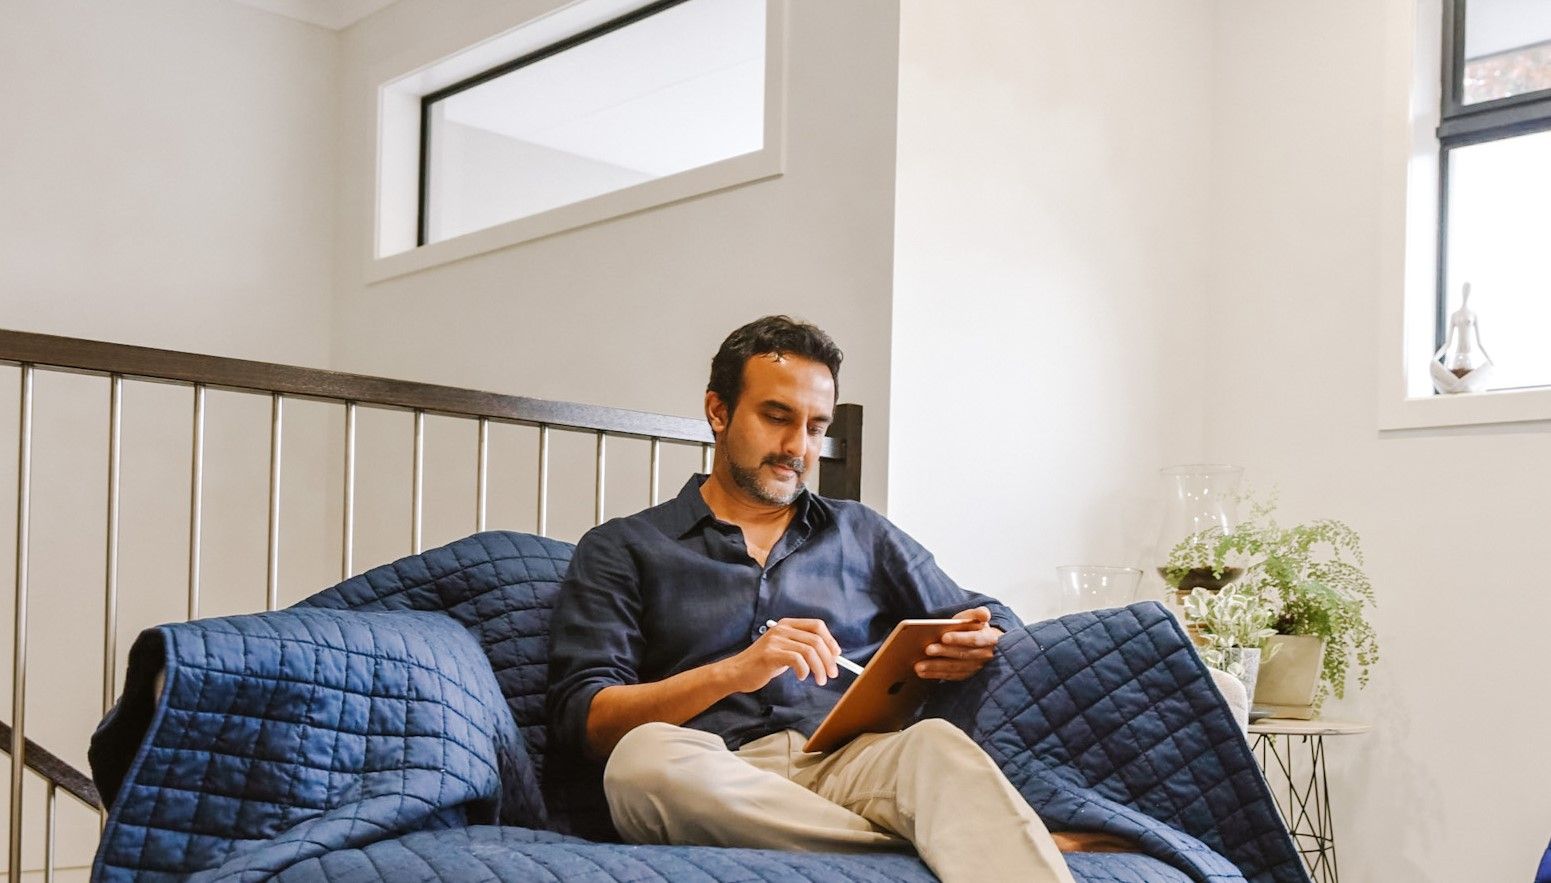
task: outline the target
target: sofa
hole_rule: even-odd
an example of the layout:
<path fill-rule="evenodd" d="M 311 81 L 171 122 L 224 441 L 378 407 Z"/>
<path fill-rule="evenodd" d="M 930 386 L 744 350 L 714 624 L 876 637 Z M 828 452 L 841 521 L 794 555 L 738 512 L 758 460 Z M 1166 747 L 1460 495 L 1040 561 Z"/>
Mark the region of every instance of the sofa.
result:
<path fill-rule="evenodd" d="M 856 855 L 621 843 L 610 821 L 597 762 L 552 748 L 544 713 L 548 618 L 573 547 L 555 540 L 513 532 L 485 532 L 361 573 L 286 610 L 165 625 L 142 632 L 131 650 L 124 693 L 94 733 L 88 759 L 109 811 L 93 869 L 94 880 L 184 880 L 932 880 L 932 873 L 911 853 Z M 985 748 L 1052 830 L 1109 833 L 1139 844 L 1137 853 L 1068 853 L 1072 874 L 1080 881 L 1303 881 L 1308 879 L 1238 723 L 1176 620 L 1155 602 L 1034 623 L 1001 639 L 994 659 L 971 680 L 935 686 L 921 714 L 953 721 Z"/>

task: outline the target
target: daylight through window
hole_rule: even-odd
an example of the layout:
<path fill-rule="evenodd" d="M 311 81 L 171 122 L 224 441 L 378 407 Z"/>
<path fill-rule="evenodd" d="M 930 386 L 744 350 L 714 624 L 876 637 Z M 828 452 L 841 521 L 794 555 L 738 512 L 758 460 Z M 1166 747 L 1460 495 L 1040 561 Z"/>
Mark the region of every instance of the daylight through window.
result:
<path fill-rule="evenodd" d="M 426 96 L 423 100 L 419 243 L 427 244 L 570 205 L 758 150 L 764 145 L 766 21 L 765 0 L 671 0 L 660 2 Z"/>
<path fill-rule="evenodd" d="M 1440 235 L 1437 313 L 1437 345 L 1442 345 L 1449 315 L 1459 307 L 1463 286 L 1471 285 L 1470 307 L 1476 313 L 1482 344 L 1494 363 L 1489 390 L 1551 385 L 1551 194 L 1551 3 L 1543 0 L 1445 0 L 1443 103 L 1440 128 Z"/>

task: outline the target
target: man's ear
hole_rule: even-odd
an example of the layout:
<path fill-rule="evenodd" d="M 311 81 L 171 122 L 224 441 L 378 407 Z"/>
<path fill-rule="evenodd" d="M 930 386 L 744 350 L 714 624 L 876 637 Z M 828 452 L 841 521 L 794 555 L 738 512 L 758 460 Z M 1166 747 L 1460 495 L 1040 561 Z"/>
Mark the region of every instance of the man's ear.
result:
<path fill-rule="evenodd" d="M 719 440 L 726 431 L 730 421 L 729 408 L 716 392 L 708 390 L 705 396 L 705 412 L 714 436 Z"/>

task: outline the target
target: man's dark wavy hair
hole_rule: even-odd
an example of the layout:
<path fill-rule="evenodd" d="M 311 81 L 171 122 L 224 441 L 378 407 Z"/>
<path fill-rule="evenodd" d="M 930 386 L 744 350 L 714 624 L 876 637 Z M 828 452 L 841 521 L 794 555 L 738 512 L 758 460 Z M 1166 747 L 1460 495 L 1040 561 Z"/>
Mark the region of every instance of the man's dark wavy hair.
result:
<path fill-rule="evenodd" d="M 783 314 L 760 318 L 737 329 L 729 335 L 713 358 L 707 390 L 715 393 L 727 404 L 729 421 L 742 391 L 744 366 L 750 358 L 763 355 L 795 355 L 821 363 L 828 367 L 834 380 L 838 399 L 839 372 L 843 354 L 829 335 L 814 325 L 795 320 Z"/>

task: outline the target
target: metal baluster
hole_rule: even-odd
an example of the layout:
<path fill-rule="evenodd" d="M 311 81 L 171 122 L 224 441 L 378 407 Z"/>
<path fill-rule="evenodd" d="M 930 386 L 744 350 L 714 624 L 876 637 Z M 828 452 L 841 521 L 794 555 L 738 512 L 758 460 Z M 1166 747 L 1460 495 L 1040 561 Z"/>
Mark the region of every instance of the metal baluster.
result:
<path fill-rule="evenodd" d="M 345 402 L 345 422 L 343 495 L 341 571 L 341 579 L 348 579 L 352 574 L 354 511 L 355 499 L 356 435 L 357 406 L 355 402 Z"/>
<path fill-rule="evenodd" d="M 113 704 L 116 684 L 116 639 L 118 604 L 118 565 L 120 464 L 122 413 L 122 376 L 111 375 L 108 456 L 107 521 L 106 532 L 104 652 L 103 677 L 103 713 L 106 714 Z"/>
<path fill-rule="evenodd" d="M 650 446 L 649 504 L 654 506 L 659 502 L 660 486 L 660 459 L 661 439 L 652 437 Z"/>
<path fill-rule="evenodd" d="M 414 432 L 412 482 L 412 554 L 419 554 L 422 550 L 423 472 L 424 438 L 424 412 L 417 409 L 414 413 Z"/>
<path fill-rule="evenodd" d="M 701 461 L 702 472 L 708 474 L 712 471 L 713 465 L 713 461 L 712 446 L 707 443 L 701 443 L 701 450 L 702 454 Z"/>
<path fill-rule="evenodd" d="M 27 650 L 28 547 L 29 543 L 33 374 L 33 365 L 21 364 L 18 463 L 18 500 L 16 532 L 13 656 L 11 755 L 8 880 L 17 881 L 21 879 L 22 851 L 22 805 L 25 770 L 25 681 Z"/>
<path fill-rule="evenodd" d="M 282 466 L 283 416 L 283 397 L 278 393 L 272 393 L 271 449 L 269 500 L 268 562 L 267 577 L 266 610 L 278 609 L 280 514 L 280 501 Z"/>
<path fill-rule="evenodd" d="M 548 510 L 547 504 L 549 473 L 549 439 L 550 431 L 548 425 L 541 425 L 539 429 L 537 498 L 537 520 L 536 533 L 540 536 L 547 536 Z"/>
<path fill-rule="evenodd" d="M 487 507 L 489 423 L 487 418 L 480 418 L 478 424 L 478 454 L 476 508 L 476 532 L 482 532 L 486 529 Z"/>
<path fill-rule="evenodd" d="M 605 506 L 605 472 L 606 438 L 604 432 L 598 431 L 596 442 L 596 462 L 595 503 L 594 524 L 601 524 L 604 518 Z"/>
<path fill-rule="evenodd" d="M 57 817 L 56 809 L 57 803 L 57 787 L 55 783 L 49 781 L 46 793 L 46 834 L 44 864 L 44 883 L 52 883 L 55 872 Z"/>
<path fill-rule="evenodd" d="M 192 620 L 198 617 L 200 594 L 202 534 L 202 496 L 204 445 L 204 422 L 206 390 L 203 384 L 194 384 L 191 464 L 188 590 L 186 608 L 186 618 Z"/>

